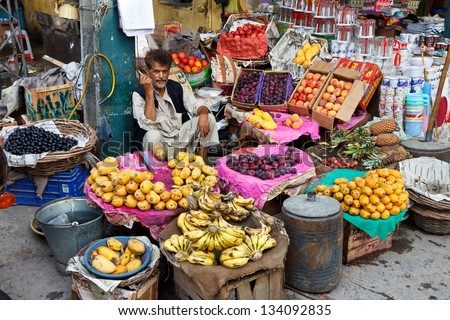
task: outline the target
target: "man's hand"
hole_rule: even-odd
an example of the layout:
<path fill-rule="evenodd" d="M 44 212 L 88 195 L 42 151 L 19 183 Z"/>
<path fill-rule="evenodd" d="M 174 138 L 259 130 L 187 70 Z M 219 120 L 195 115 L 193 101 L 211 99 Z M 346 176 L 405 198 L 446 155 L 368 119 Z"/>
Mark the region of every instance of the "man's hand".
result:
<path fill-rule="evenodd" d="M 208 119 L 208 113 L 203 113 L 199 115 L 198 127 L 201 137 L 205 138 L 208 134 L 210 129 L 210 127 Z"/>
<path fill-rule="evenodd" d="M 146 94 L 153 94 L 154 87 L 153 86 L 151 78 L 147 75 L 140 72 L 141 76 L 140 77 L 140 84 L 143 88 Z"/>

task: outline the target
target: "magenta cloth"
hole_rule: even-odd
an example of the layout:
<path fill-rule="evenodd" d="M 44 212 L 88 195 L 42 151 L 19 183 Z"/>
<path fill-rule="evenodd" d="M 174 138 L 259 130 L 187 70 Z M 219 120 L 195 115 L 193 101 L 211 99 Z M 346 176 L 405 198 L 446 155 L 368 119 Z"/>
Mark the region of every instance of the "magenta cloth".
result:
<path fill-rule="evenodd" d="M 226 161 L 227 157 L 224 157 L 217 159 L 215 168 L 217 169 L 219 178 L 221 179 L 222 187 L 228 190 L 241 195 L 247 198 L 251 197 L 256 199 L 254 205 L 260 209 L 263 207 L 270 193 L 278 187 L 282 183 L 288 180 L 296 177 L 311 170 L 315 170 L 314 163 L 307 153 L 297 149 L 298 152 L 302 161 L 293 167 L 297 169 L 297 174 L 287 174 L 271 180 L 263 180 L 254 176 L 244 175 L 231 169 L 226 166 Z M 273 145 L 268 144 L 264 145 L 261 145 L 252 152 L 260 156 L 267 154 L 283 154 L 288 147 L 281 145 Z"/>
<path fill-rule="evenodd" d="M 364 114 L 357 116 L 356 115 L 352 115 L 351 119 L 348 121 L 342 124 L 338 124 L 337 127 L 340 130 L 349 129 L 353 128 L 356 124 L 363 120 L 366 115 Z"/>
<path fill-rule="evenodd" d="M 171 220 L 184 210 L 183 208 L 178 208 L 175 210 L 154 210 L 142 211 L 138 209 L 129 208 L 125 206 L 115 207 L 110 204 L 106 203 L 91 190 L 88 183 L 86 181 L 84 188 L 87 198 L 89 199 L 102 209 L 106 213 L 111 213 L 131 215 L 135 215 L 139 220 L 142 225 L 150 229 L 150 233 L 154 239 L 158 240 L 159 234 Z M 173 186 L 171 173 L 172 169 L 168 168 L 166 161 L 160 161 L 154 158 L 150 153 L 146 153 L 151 164 L 155 171 L 153 182 L 160 181 L 164 183 L 168 191 Z M 128 153 L 117 158 L 120 164 L 119 169 L 129 168 L 140 171 L 144 171 L 148 170 L 144 166 L 140 165 L 137 155 Z"/>
<path fill-rule="evenodd" d="M 303 125 L 298 129 L 294 129 L 283 124 L 282 122 L 292 116 L 292 114 L 279 112 L 275 112 L 274 114 L 280 113 L 281 117 L 274 117 L 275 122 L 277 125 L 277 130 L 272 130 L 256 129 L 262 132 L 277 144 L 285 144 L 297 140 L 300 136 L 305 135 L 310 135 L 313 140 L 320 139 L 319 130 L 319 124 L 306 117 L 299 117 L 303 120 Z"/>

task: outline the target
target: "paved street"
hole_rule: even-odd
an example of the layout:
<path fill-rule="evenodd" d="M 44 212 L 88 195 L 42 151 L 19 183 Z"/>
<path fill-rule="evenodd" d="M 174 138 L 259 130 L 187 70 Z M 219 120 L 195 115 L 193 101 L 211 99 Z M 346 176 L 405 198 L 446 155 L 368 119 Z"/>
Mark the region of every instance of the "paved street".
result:
<path fill-rule="evenodd" d="M 402 223 L 393 243 L 393 248 L 348 266 L 343 266 L 340 282 L 334 290 L 326 294 L 316 295 L 303 293 L 299 294 L 290 290 L 285 290 L 285 299 L 324 299 L 355 300 L 361 299 L 376 300 L 396 299 L 401 300 L 450 300 L 450 236 L 440 236 L 428 234 L 418 229 L 409 219 Z M 29 223 L 38 207 L 15 206 L 0 210 L 0 246 L 2 250 L 0 257 L 0 289 L 6 292 L 12 299 L 33 300 L 63 300 L 71 298 L 70 290 L 71 282 L 70 276 L 61 275 L 56 269 L 55 261 L 44 237 L 38 235 L 31 230 Z M 175 299 L 171 279 L 168 274 L 165 264 L 161 264 L 163 269 L 160 280 L 159 299 Z"/>

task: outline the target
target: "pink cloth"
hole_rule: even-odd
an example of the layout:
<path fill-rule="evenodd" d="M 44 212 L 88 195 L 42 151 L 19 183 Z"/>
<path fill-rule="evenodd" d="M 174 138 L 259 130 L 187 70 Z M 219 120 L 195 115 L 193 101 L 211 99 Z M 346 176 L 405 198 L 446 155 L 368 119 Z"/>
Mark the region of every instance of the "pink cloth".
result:
<path fill-rule="evenodd" d="M 350 120 L 342 124 L 338 124 L 337 127 L 339 130 L 350 129 L 352 128 L 361 121 L 363 120 L 366 115 L 364 114 L 358 116 L 354 115 L 353 114 Z"/>
<path fill-rule="evenodd" d="M 137 217 L 142 225 L 150 229 L 150 233 L 155 240 L 158 240 L 159 234 L 171 220 L 184 210 L 183 208 L 178 208 L 174 211 L 170 210 L 154 210 L 142 211 L 138 209 L 129 208 L 125 206 L 115 207 L 110 204 L 106 203 L 91 190 L 89 185 L 86 181 L 84 188 L 84 191 L 88 200 L 92 201 L 99 207 L 103 209 L 104 213 L 109 214 L 114 214 L 133 215 Z M 160 181 L 164 183 L 168 191 L 173 186 L 171 173 L 172 169 L 168 168 L 166 161 L 160 161 L 152 157 L 151 153 L 146 153 L 151 164 L 155 171 L 153 182 Z M 145 166 L 139 164 L 138 158 L 136 154 L 127 153 L 123 156 L 118 157 L 117 159 L 120 165 L 119 169 L 129 168 L 140 171 L 145 171 L 147 170 Z"/>
<path fill-rule="evenodd" d="M 266 135 L 277 144 L 285 144 L 297 140 L 300 136 L 305 135 L 310 135 L 313 140 L 320 139 L 319 130 L 319 124 L 306 117 L 299 117 L 303 120 L 303 125 L 298 129 L 294 129 L 283 124 L 282 122 L 293 115 L 288 113 L 275 112 L 275 114 L 279 113 L 282 117 L 273 117 L 277 125 L 277 130 L 272 130 L 256 129 L 262 132 Z"/>
<path fill-rule="evenodd" d="M 248 198 L 250 197 L 255 198 L 255 206 L 261 209 L 264 205 L 271 192 L 276 189 L 279 185 L 287 180 L 292 179 L 308 171 L 315 170 L 314 163 L 307 153 L 297 149 L 298 152 L 302 161 L 293 167 L 297 169 L 297 174 L 287 174 L 271 180 L 263 180 L 256 177 L 241 174 L 226 166 L 226 161 L 227 157 L 223 157 L 218 159 L 215 167 L 218 171 L 218 177 L 221 179 L 222 187 L 228 190 L 236 193 Z M 288 147 L 280 145 L 261 145 L 252 152 L 260 156 L 267 154 L 283 154 Z"/>

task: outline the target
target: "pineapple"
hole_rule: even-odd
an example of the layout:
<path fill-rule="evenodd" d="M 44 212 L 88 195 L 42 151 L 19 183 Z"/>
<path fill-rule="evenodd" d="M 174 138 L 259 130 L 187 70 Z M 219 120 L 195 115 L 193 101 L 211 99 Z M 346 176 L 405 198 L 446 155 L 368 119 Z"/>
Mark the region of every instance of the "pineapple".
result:
<path fill-rule="evenodd" d="M 401 161 L 406 159 L 411 158 L 411 154 L 402 146 L 398 145 L 390 146 L 377 147 L 373 149 L 373 153 L 366 158 L 363 162 L 363 166 L 368 169 L 380 168 L 389 164 Z"/>
<path fill-rule="evenodd" d="M 375 138 L 375 144 L 378 146 L 389 146 L 398 144 L 401 141 L 399 137 L 396 135 L 392 133 L 384 133 L 377 135 Z"/>
<path fill-rule="evenodd" d="M 398 129 L 398 125 L 396 121 L 392 118 L 389 119 L 383 120 L 382 120 L 371 125 L 370 125 L 369 129 L 372 135 L 378 135 L 384 133 L 391 133 Z"/>

